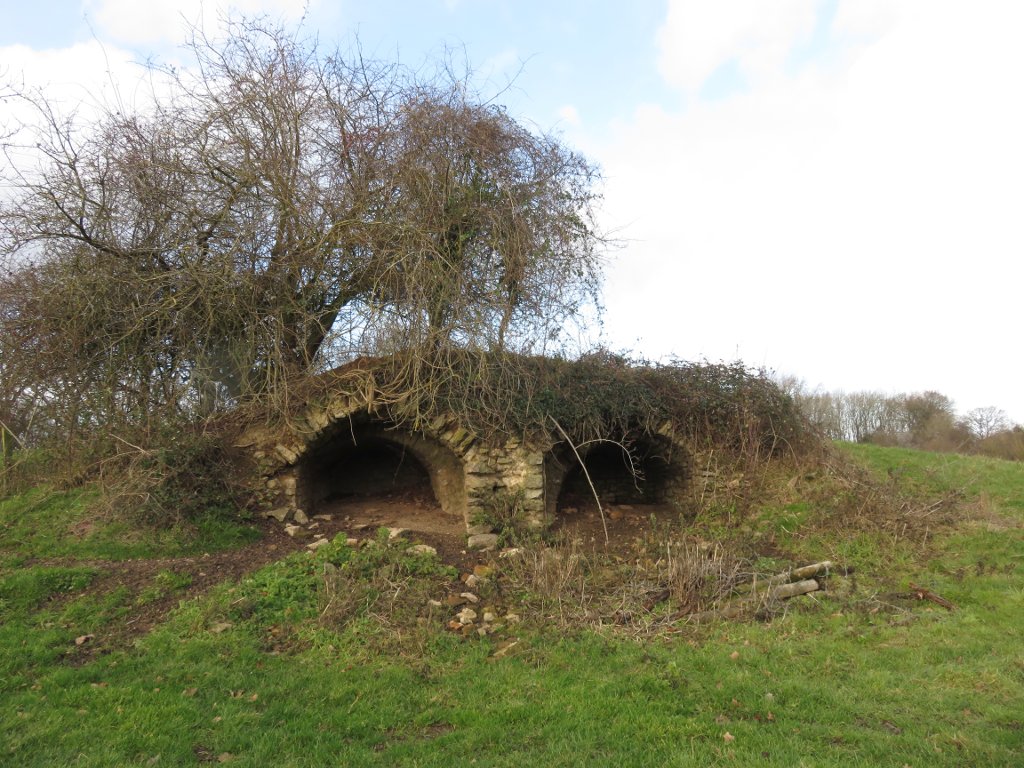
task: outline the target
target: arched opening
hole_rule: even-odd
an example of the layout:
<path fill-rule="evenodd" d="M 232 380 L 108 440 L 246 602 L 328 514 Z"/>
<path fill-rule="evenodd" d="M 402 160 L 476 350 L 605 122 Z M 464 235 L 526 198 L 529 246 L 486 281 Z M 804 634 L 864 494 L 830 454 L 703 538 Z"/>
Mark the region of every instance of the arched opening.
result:
<path fill-rule="evenodd" d="M 671 443 L 666 438 L 645 436 L 634 440 L 618 442 L 604 441 L 584 445 L 579 451 L 586 473 L 574 452 L 564 445 L 551 454 L 545 468 L 548 484 L 549 514 L 556 518 L 563 513 L 595 508 L 594 491 L 599 496 L 602 505 L 639 507 L 672 503 L 687 482 L 688 465 L 678 450 L 674 456 Z"/>
<path fill-rule="evenodd" d="M 438 511 L 463 525 L 466 503 L 462 464 L 459 458 L 443 444 L 422 435 L 394 428 L 363 415 L 340 421 L 308 449 L 299 467 L 298 492 L 300 505 L 314 513 L 325 511 L 343 511 L 385 505 L 402 505 L 404 513 Z"/>
<path fill-rule="evenodd" d="M 402 445 L 375 437 L 366 437 L 357 444 L 342 440 L 332 442 L 330 451 L 323 452 L 314 466 L 310 466 L 314 497 L 327 502 L 341 501 L 347 499 L 378 497 L 402 497 L 419 502 L 435 501 L 428 473 L 419 460 Z"/>

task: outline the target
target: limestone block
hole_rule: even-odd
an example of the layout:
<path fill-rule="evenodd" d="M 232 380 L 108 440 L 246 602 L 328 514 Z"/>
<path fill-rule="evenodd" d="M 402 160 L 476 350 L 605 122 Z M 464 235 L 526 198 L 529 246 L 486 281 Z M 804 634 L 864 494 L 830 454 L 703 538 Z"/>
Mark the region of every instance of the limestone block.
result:
<path fill-rule="evenodd" d="M 497 546 L 499 538 L 497 534 L 489 533 L 485 534 L 478 534 L 469 536 L 467 544 L 468 548 L 473 549 L 491 549 Z"/>
<path fill-rule="evenodd" d="M 281 459 L 288 464 L 294 464 L 298 459 L 299 455 L 297 451 L 283 444 L 280 443 L 275 446 L 274 450 Z"/>
<path fill-rule="evenodd" d="M 326 411 L 318 409 L 309 413 L 306 420 L 314 432 L 320 432 L 331 423 L 331 419 L 329 415 Z"/>
<path fill-rule="evenodd" d="M 347 398 L 341 398 L 332 402 L 329 408 L 332 417 L 336 420 L 340 419 L 350 414 L 352 410 L 351 404 Z"/>
<path fill-rule="evenodd" d="M 281 478 L 281 487 L 285 495 L 290 497 L 294 497 L 296 493 L 296 488 L 297 484 L 295 476 L 286 476 Z"/>
<path fill-rule="evenodd" d="M 533 473 L 525 476 L 522 484 L 525 489 L 530 490 L 543 489 L 544 487 L 545 480 L 542 474 L 538 473 Z"/>

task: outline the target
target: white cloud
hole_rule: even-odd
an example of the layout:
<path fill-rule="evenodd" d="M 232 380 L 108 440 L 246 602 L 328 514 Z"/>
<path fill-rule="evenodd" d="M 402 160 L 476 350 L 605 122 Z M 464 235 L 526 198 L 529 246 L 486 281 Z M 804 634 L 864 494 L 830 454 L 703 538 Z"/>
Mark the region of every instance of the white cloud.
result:
<path fill-rule="evenodd" d="M 794 43 L 807 38 L 812 32 L 816 16 L 817 0 L 713 0 L 670 0 L 666 21 L 658 32 L 659 64 L 662 75 L 671 84 L 686 91 L 695 91 L 720 67 L 735 60 L 746 79 L 756 81 L 775 75 L 780 70 Z"/>
<path fill-rule="evenodd" d="M 85 0 L 84 7 L 89 16 L 98 26 L 99 33 L 130 45 L 147 45 L 178 42 L 183 38 L 187 24 L 195 24 L 209 30 L 216 29 L 219 19 L 229 12 L 238 12 L 250 16 L 263 14 L 289 21 L 297 20 L 302 16 L 308 4 L 305 0 L 158 0 L 150 2 L 135 0 Z"/>
<path fill-rule="evenodd" d="M 93 39 L 67 48 L 37 50 L 21 45 L 0 48 L 0 61 L 4 62 L 3 81 L 24 94 L 39 90 L 51 105 L 64 115 L 75 110 L 87 118 L 89 110 L 118 98 L 132 98 L 134 84 L 138 83 L 143 74 L 142 69 L 133 62 L 133 54 L 115 46 L 105 46 Z M 31 122 L 36 117 L 26 103 L 16 100 L 11 100 L 4 104 L 4 123 L 9 126 L 21 122 Z"/>
<path fill-rule="evenodd" d="M 874 30 L 839 70 L 766 80 L 748 93 L 673 113 L 656 106 L 642 107 L 599 154 L 608 178 L 606 207 L 613 224 L 630 224 L 624 236 L 634 238 L 608 281 L 608 327 L 615 343 L 630 344 L 640 335 L 647 353 L 743 359 L 801 375 L 832 388 L 942 389 L 966 409 L 994 403 L 1024 421 L 1024 398 L 1018 385 L 1024 369 L 1016 353 L 1024 235 L 1018 220 L 1024 205 L 1024 108 L 1018 96 L 1024 53 L 1013 38 L 1024 23 L 1024 6 L 993 2 L 972 4 L 901 2 L 897 14 L 852 19 L 844 10 L 861 0 L 844 0 L 835 22 L 841 32 Z M 724 45 L 689 69 L 665 72 L 689 88 L 737 45 Z M 777 42 L 762 41 L 767 50 L 794 39 L 789 27 L 779 28 Z"/>

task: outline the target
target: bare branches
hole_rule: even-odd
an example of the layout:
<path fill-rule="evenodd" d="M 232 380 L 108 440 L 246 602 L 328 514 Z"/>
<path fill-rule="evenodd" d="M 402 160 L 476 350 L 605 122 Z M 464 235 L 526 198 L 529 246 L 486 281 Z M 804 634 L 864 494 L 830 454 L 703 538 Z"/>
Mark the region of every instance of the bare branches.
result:
<path fill-rule="evenodd" d="M 4 350 L 4 365 L 23 372 L 29 393 L 52 404 L 50 422 L 56 431 L 185 415 L 194 419 L 227 404 L 282 393 L 287 382 L 336 366 L 360 354 L 403 350 L 419 380 L 437 374 L 446 349 L 528 351 L 549 344 L 548 332 L 578 318 L 584 306 L 598 303 L 601 239 L 593 222 L 597 170 L 554 138 L 525 129 L 495 104 L 478 102 L 451 69 L 428 81 L 393 65 L 319 50 L 316 43 L 264 22 L 244 19 L 227 22 L 223 39 L 193 33 L 194 71 L 158 70 L 160 82 L 145 109 L 108 108 L 91 123 L 61 114 L 40 94 L 19 94 L 35 108 L 38 173 L 21 173 L 11 154 L 25 150 L 7 142 L 10 181 L 19 194 L 0 205 L 4 229 L 0 243 L 0 335 L 21 340 Z"/>

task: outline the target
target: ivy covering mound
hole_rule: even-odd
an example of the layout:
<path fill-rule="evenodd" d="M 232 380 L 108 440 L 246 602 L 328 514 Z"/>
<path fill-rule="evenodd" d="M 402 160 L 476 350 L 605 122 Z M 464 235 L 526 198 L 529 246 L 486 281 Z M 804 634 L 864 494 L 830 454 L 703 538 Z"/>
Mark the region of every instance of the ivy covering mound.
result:
<path fill-rule="evenodd" d="M 512 436 L 566 435 L 573 440 L 618 439 L 656 433 L 670 422 L 675 435 L 692 443 L 720 446 L 746 453 L 773 454 L 782 450 L 803 450 L 820 444 L 793 401 L 764 372 L 751 369 L 740 363 L 717 364 L 674 361 L 668 364 L 654 364 L 601 350 L 575 359 L 499 354 L 476 354 L 462 350 L 445 350 L 417 357 L 361 358 L 293 391 L 292 412 L 329 395 L 372 396 L 373 403 L 391 422 L 417 428 L 439 417 L 452 417 L 485 440 L 496 441 Z"/>

